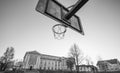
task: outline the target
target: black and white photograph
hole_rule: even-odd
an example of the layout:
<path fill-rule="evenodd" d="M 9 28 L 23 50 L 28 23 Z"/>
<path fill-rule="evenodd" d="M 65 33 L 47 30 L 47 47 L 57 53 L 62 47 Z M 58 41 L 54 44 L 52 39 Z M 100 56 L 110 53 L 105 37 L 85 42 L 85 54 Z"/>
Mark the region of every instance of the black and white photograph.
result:
<path fill-rule="evenodd" d="M 120 0 L 0 0 L 0 73 L 120 73 Z"/>

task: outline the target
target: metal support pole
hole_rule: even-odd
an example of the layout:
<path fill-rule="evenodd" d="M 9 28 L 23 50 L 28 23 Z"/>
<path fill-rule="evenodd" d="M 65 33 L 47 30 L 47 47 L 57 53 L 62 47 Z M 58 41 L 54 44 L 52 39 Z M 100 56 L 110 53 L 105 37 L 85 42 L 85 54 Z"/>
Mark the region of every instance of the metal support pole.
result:
<path fill-rule="evenodd" d="M 89 0 L 78 0 L 71 10 L 65 15 L 64 19 L 69 20 L 81 7 Z"/>

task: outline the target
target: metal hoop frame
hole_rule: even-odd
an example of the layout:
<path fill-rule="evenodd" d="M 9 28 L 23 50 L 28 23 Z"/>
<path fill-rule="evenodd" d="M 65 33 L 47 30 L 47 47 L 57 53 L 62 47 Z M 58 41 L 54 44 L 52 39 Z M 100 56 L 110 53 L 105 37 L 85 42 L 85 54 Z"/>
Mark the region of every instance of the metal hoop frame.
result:
<path fill-rule="evenodd" d="M 66 32 L 66 27 L 68 27 L 62 24 L 57 24 L 52 27 L 53 32 L 57 34 L 61 34 Z M 65 31 L 60 33 L 55 31 L 54 28 L 57 26 L 61 26 L 65 28 Z"/>
<path fill-rule="evenodd" d="M 66 31 L 66 27 L 68 27 L 62 24 L 57 24 L 53 26 L 52 29 L 54 33 L 54 37 L 59 40 L 64 38 L 65 33 Z M 64 30 L 59 32 L 55 31 L 55 27 L 59 26 L 58 27 L 60 26 L 65 28 L 64 29 Z M 58 30 L 59 30 L 59 29 L 58 28 Z"/>

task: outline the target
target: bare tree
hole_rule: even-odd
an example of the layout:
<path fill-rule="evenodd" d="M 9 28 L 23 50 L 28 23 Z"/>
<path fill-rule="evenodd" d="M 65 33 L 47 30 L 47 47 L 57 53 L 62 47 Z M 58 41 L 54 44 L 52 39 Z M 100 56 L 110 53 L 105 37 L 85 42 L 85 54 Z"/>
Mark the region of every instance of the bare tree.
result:
<path fill-rule="evenodd" d="M 87 56 L 85 60 L 87 65 L 93 65 L 93 62 L 89 56 Z"/>
<path fill-rule="evenodd" d="M 102 59 L 102 57 L 101 56 L 97 56 L 97 61 L 101 61 Z"/>
<path fill-rule="evenodd" d="M 84 59 L 84 57 L 83 53 L 75 43 L 70 49 L 69 56 L 74 58 L 75 60 L 75 64 L 77 65 L 81 64 Z"/>

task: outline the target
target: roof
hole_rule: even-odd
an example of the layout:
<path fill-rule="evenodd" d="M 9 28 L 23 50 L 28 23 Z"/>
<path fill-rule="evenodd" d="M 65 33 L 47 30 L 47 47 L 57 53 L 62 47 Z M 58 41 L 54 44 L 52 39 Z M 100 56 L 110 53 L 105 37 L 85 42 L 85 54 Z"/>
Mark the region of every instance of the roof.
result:
<path fill-rule="evenodd" d="M 46 56 L 48 56 L 47 59 L 48 57 L 52 59 L 52 58 L 59 59 L 67 59 L 64 57 L 52 56 L 53 55 L 42 54 L 36 51 L 28 51 L 30 52 L 26 52 L 25 56 L 26 54 L 30 54 L 41 55 L 42 58 L 46 58 Z"/>
<path fill-rule="evenodd" d="M 98 60 L 97 65 L 99 65 L 103 63 L 108 63 L 113 64 L 117 64 L 119 61 L 116 59 L 111 59 L 109 60 L 105 60 L 99 61 Z M 120 64 L 120 63 L 119 63 L 119 64 Z"/>
<path fill-rule="evenodd" d="M 117 59 L 114 59 L 106 61 L 112 64 L 117 64 L 118 62 L 118 60 Z"/>
<path fill-rule="evenodd" d="M 40 53 L 36 51 L 30 51 L 25 53 L 34 54 L 40 55 Z"/>

